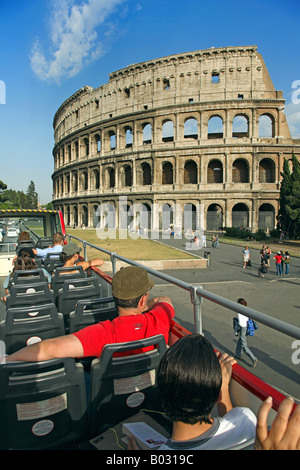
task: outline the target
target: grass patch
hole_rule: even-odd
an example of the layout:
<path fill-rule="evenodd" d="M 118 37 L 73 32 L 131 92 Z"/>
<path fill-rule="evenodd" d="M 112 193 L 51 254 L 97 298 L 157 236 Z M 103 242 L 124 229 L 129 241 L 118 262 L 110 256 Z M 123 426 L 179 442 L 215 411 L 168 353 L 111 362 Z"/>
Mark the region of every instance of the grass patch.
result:
<path fill-rule="evenodd" d="M 104 249 L 110 252 L 114 252 L 119 255 L 132 260 L 162 260 L 195 259 L 194 256 L 184 252 L 152 240 L 139 237 L 135 239 L 130 238 L 128 234 L 126 239 L 119 239 L 117 234 L 117 239 L 112 239 L 108 238 L 104 240 L 98 238 L 95 229 L 87 229 L 85 230 L 68 228 L 67 233 L 69 235 L 77 237 L 87 242 Z M 97 257 L 105 260 L 109 260 L 110 256 L 91 247 L 87 247 L 87 256 L 89 259 Z"/>

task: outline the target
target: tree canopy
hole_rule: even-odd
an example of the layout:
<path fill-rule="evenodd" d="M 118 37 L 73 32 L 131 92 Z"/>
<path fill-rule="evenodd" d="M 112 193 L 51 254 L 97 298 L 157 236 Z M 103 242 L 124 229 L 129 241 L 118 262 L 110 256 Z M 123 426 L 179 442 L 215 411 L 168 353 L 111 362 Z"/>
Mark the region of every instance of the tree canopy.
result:
<path fill-rule="evenodd" d="M 7 185 L 0 180 L 0 209 L 19 209 L 23 208 L 30 209 L 36 209 L 38 206 L 38 195 L 35 190 L 35 185 L 33 181 L 31 181 L 28 187 L 26 194 L 22 191 L 18 191 L 11 189 L 7 189 Z"/>
<path fill-rule="evenodd" d="M 300 237 L 300 163 L 294 153 L 292 155 L 292 172 L 290 169 L 289 163 L 287 159 L 284 159 L 283 172 L 281 172 L 282 180 L 280 189 L 279 208 L 278 217 L 277 215 L 278 223 L 277 228 L 288 233 L 290 237 Z"/>

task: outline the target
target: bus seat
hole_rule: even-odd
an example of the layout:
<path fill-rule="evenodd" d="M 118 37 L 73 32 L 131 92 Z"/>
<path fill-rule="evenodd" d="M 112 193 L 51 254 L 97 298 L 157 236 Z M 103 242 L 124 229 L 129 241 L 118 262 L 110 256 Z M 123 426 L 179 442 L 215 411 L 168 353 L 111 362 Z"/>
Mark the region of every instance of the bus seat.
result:
<path fill-rule="evenodd" d="M 81 278 L 85 278 L 86 274 L 83 269 L 82 266 L 77 266 L 73 267 L 57 267 L 54 272 L 52 276 L 51 287 L 54 293 L 55 301 L 57 306 L 58 298 L 58 294 L 60 289 L 62 288 L 65 281 L 71 279 Z M 74 270 L 76 271 L 74 274 Z"/>
<path fill-rule="evenodd" d="M 145 408 L 152 410 L 160 410 L 159 392 L 156 383 L 156 373 L 160 360 L 166 350 L 166 343 L 163 335 L 157 335 L 150 338 L 141 339 L 137 341 L 117 344 L 107 344 L 104 348 L 100 357 L 92 361 L 90 379 L 90 437 L 95 437 L 109 428 L 137 413 L 140 409 Z M 139 354 L 118 357 L 114 357 L 114 353 L 123 353 L 151 346 L 156 345 L 155 349 Z"/>
<path fill-rule="evenodd" d="M 50 237 L 46 236 L 44 237 L 40 237 L 37 242 L 36 245 L 37 248 L 44 249 L 48 248 L 48 247 L 53 245 L 53 237 Z"/>
<path fill-rule="evenodd" d="M 82 300 L 79 300 L 75 306 L 75 310 L 70 313 L 69 324 L 69 333 L 75 332 L 85 327 L 96 323 L 100 321 L 112 320 L 118 316 L 118 311 L 115 305 L 114 298 L 112 297 L 105 297 L 105 298 Z"/>
<path fill-rule="evenodd" d="M 11 287 L 10 293 L 7 297 L 6 302 L 6 310 L 11 307 L 15 306 L 17 307 L 35 305 L 47 303 L 54 303 L 54 295 L 52 290 L 50 290 L 48 282 L 38 282 L 40 283 L 18 284 Z"/>
<path fill-rule="evenodd" d="M 85 278 L 73 279 L 65 280 L 62 289 L 59 290 L 58 297 L 58 311 L 64 315 L 66 329 L 68 328 L 69 318 L 70 313 L 74 310 L 77 303 L 80 299 L 93 299 L 101 297 L 101 287 L 98 282 L 97 278 L 91 277 L 89 278 Z"/>
<path fill-rule="evenodd" d="M 57 267 L 61 267 L 65 264 L 61 261 L 60 253 L 48 253 L 44 261 L 44 267 L 51 275 Z"/>
<path fill-rule="evenodd" d="M 35 342 L 64 335 L 65 333 L 64 323 L 62 314 L 58 313 L 54 303 L 40 305 L 27 307 L 12 307 L 7 310 L 6 315 L 6 319 L 0 322 L 0 338 L 5 344 L 7 354 L 11 354 L 24 347 Z"/>
<path fill-rule="evenodd" d="M 66 448 L 67 444 L 82 440 L 86 435 L 88 425 L 86 391 L 84 371 L 80 364 L 76 364 L 74 358 L 65 358 L 33 363 L 27 362 L 9 362 L 0 366 L 0 432 L 1 436 L 0 443 L 0 449 L 38 450 Z"/>
<path fill-rule="evenodd" d="M 48 280 L 41 268 L 36 268 L 38 269 L 28 270 L 18 270 L 14 271 L 9 284 L 9 290 L 13 285 L 20 284 L 28 284 L 32 282 L 34 283 L 39 282 L 48 282 Z"/>

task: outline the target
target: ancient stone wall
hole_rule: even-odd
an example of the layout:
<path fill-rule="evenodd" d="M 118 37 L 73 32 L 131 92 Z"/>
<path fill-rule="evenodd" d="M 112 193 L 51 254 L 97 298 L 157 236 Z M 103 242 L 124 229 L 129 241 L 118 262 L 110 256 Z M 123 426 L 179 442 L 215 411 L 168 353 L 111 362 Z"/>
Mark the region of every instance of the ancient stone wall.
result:
<path fill-rule="evenodd" d="M 55 114 L 53 123 L 55 136 L 53 186 L 53 203 L 55 208 L 63 211 L 67 223 L 92 226 L 98 224 L 97 206 L 107 204 L 115 211 L 116 222 L 120 224 L 119 208 L 124 205 L 143 204 L 148 212 L 149 223 L 158 228 L 164 228 L 164 214 L 171 214 L 171 221 L 179 224 L 177 212 L 183 211 L 187 207 L 191 208 L 194 227 L 201 206 L 201 225 L 204 230 L 216 230 L 225 226 L 249 227 L 253 232 L 259 228 L 272 229 L 276 224 L 281 171 L 284 158 L 290 159 L 293 151 L 299 156 L 300 146 L 291 137 L 284 112 L 283 92 L 275 90 L 264 61 L 254 45 L 203 50 L 175 55 L 132 65 L 110 74 L 108 83 L 95 89 L 85 86 L 64 102 Z M 124 225 L 133 220 L 129 215 Z M 152 210 L 157 207 L 159 215 Z"/>

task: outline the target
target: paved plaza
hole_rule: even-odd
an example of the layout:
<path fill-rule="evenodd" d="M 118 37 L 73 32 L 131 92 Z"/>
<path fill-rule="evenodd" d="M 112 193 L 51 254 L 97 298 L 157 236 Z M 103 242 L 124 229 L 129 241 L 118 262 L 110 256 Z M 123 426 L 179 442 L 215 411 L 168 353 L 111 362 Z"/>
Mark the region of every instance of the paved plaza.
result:
<path fill-rule="evenodd" d="M 260 258 L 259 249 L 251 249 L 252 268 L 243 269 L 242 254 L 243 247 L 220 243 L 220 249 L 212 249 L 209 242 L 209 247 L 193 252 L 198 255 L 203 256 L 205 251 L 210 252 L 210 266 L 206 269 L 191 269 L 164 271 L 168 275 L 178 278 L 188 283 L 203 286 L 204 289 L 234 301 L 241 297 L 246 299 L 249 307 L 299 327 L 300 323 L 300 297 L 299 293 L 300 279 L 300 258 L 292 257 L 290 267 L 290 276 L 276 276 L 275 261 L 271 258 L 271 268 L 264 279 L 258 278 L 257 273 Z M 300 383 L 299 369 L 300 364 L 293 364 L 292 356 L 295 350 L 292 346 L 294 339 L 276 331 L 260 323 L 254 337 L 249 338 L 248 344 L 260 361 L 254 370 L 251 366 L 251 360 L 246 356 L 239 362 L 244 367 L 275 387 L 290 394 L 300 401 L 299 387 Z M 203 332 L 219 351 L 235 354 L 236 338 L 233 333 L 232 320 L 235 313 L 208 300 L 204 299 L 202 308 L 203 316 Z M 160 279 L 155 279 L 156 285 L 153 295 L 165 293 L 170 296 L 175 303 L 176 321 L 193 332 L 193 313 L 189 293 Z M 187 249 L 186 240 L 169 239 L 162 242 L 183 250 Z"/>

